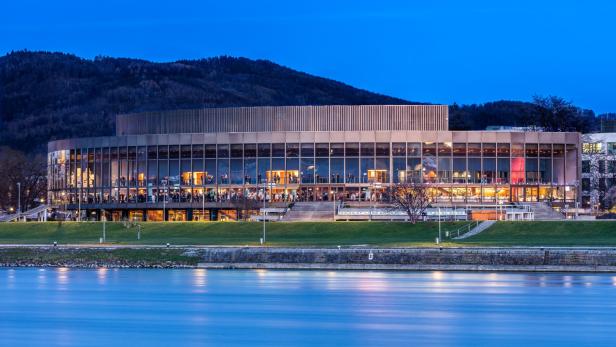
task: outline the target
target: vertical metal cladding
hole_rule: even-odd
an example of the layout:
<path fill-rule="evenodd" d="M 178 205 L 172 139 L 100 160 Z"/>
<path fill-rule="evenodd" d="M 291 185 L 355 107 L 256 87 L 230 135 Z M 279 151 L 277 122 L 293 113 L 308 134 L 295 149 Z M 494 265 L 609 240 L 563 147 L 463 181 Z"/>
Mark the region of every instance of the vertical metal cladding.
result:
<path fill-rule="evenodd" d="M 405 130 L 431 131 L 448 130 L 448 107 L 444 105 L 334 105 L 330 106 L 276 106 L 225 108 L 210 108 L 190 110 L 180 110 L 117 115 L 116 130 L 117 135 L 184 133 L 250 132 L 295 131 L 382 131 Z"/>

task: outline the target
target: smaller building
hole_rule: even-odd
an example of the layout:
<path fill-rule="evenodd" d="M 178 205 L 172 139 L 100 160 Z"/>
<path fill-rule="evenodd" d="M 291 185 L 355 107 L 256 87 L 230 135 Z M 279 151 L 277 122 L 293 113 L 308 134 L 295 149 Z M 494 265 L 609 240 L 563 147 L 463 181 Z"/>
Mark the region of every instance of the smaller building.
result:
<path fill-rule="evenodd" d="M 602 133 L 586 134 L 582 136 L 582 153 L 581 198 L 582 207 L 593 210 L 594 211 L 611 207 L 605 205 L 605 197 L 610 188 L 616 185 L 616 132 L 610 133 Z"/>

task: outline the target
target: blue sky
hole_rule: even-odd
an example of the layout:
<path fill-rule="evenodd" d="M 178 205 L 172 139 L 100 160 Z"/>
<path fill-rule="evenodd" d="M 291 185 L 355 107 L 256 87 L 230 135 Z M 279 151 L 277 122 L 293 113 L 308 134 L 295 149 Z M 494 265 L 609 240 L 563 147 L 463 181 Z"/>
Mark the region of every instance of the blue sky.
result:
<path fill-rule="evenodd" d="M 167 61 L 225 55 L 267 59 L 292 68 L 341 81 L 362 88 L 415 101 L 443 103 L 477 103 L 502 99 L 529 100 L 535 95 L 558 95 L 599 113 L 616 111 L 616 1 L 521 0 L 513 1 L 320 1 L 159 1 L 106 0 L 102 1 L 62 1 L 4 0 L 0 5 L 0 54 L 22 49 L 70 52 L 89 59 L 99 55 L 140 58 L 157 61 Z"/>

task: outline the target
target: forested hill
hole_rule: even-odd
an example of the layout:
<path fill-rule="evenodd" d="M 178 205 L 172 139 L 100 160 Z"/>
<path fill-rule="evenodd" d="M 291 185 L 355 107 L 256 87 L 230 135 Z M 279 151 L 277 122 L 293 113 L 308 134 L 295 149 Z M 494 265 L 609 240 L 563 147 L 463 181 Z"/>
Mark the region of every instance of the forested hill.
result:
<path fill-rule="evenodd" d="M 88 60 L 70 54 L 20 51 L 0 57 L 0 147 L 5 145 L 30 153 L 44 153 L 49 140 L 76 137 L 112 135 L 116 113 L 210 107 L 277 105 L 373 104 L 415 104 L 413 102 L 361 90 L 342 83 L 296 71 L 265 60 L 252 60 L 244 58 L 220 57 L 198 60 L 186 60 L 169 63 L 155 63 L 142 60 L 104 57 Z M 534 103 L 511 101 L 500 101 L 477 105 L 450 105 L 450 130 L 481 130 L 490 125 L 539 126 L 555 131 L 575 130 L 585 132 L 597 130 L 598 123 L 592 111 L 580 109 L 559 98 L 536 99 Z"/>
<path fill-rule="evenodd" d="M 281 105 L 370 104 L 411 104 L 411 102 L 358 89 L 342 83 L 296 71 L 265 60 L 253 60 L 242 58 L 223 57 L 167 63 L 157 63 L 133 59 L 109 58 L 83 59 L 70 54 L 39 52 L 14 52 L 0 58 L 0 145 L 8 145 L 28 152 L 45 150 L 47 141 L 62 138 L 108 135 L 113 134 L 115 115 L 119 113 L 187 108 L 238 106 Z"/>

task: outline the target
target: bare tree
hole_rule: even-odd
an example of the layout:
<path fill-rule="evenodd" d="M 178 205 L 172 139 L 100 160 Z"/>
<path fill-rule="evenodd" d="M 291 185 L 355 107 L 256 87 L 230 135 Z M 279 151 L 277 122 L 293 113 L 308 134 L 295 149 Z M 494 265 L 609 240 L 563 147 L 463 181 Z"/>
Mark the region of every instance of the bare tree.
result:
<path fill-rule="evenodd" d="M 22 212 L 39 204 L 40 199 L 45 197 L 46 191 L 46 159 L 42 156 L 27 156 L 23 152 L 11 149 L 3 146 L 0 150 L 0 177 L 3 177 L 0 181 L 0 208 L 17 207 L 19 199 L 20 200 Z M 17 186 L 18 182 L 21 186 L 21 199 L 19 198 Z"/>
<path fill-rule="evenodd" d="M 429 203 L 429 198 L 427 185 L 415 182 L 405 182 L 392 185 L 390 197 L 395 208 L 403 210 L 407 213 L 410 222 L 414 224 L 418 221 L 421 220 Z"/>
<path fill-rule="evenodd" d="M 582 136 L 583 145 L 582 152 L 587 166 L 582 175 L 582 179 L 588 179 L 589 185 L 588 187 L 583 187 L 589 195 L 590 205 L 593 210 L 598 206 L 604 202 L 607 188 L 605 184 L 605 180 L 604 173 L 606 161 L 605 149 L 602 147 L 600 142 L 593 141 L 591 137 L 587 135 Z"/>
<path fill-rule="evenodd" d="M 606 193 L 604 199 L 605 208 L 609 210 L 613 209 L 611 208 L 616 208 L 616 185 L 613 185 Z"/>

